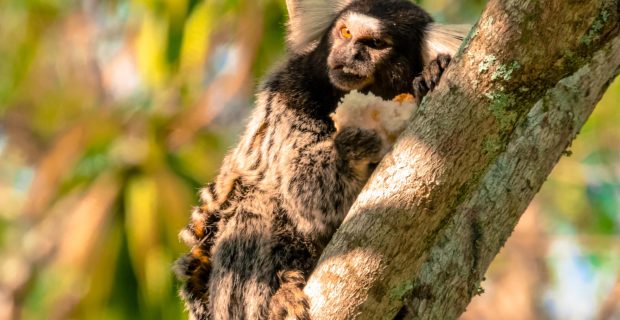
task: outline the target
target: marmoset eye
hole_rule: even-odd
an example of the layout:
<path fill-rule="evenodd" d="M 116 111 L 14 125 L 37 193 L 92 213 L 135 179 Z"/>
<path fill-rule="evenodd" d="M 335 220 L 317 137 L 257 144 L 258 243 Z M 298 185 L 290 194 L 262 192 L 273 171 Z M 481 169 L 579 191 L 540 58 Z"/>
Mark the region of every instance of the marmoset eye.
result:
<path fill-rule="evenodd" d="M 373 39 L 372 39 L 371 43 L 371 47 L 378 49 L 380 49 L 384 48 L 388 46 L 387 42 L 381 39 L 375 39 L 377 38 Z"/>
<path fill-rule="evenodd" d="M 352 35 L 347 27 L 342 27 L 340 30 L 340 34 L 343 38 L 348 39 L 352 38 Z"/>

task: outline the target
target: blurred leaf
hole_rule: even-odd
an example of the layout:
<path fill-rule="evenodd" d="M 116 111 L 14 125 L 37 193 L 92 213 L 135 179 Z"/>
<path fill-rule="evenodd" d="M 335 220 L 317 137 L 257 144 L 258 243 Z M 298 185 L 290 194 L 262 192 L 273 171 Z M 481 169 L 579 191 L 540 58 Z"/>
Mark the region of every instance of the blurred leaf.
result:
<path fill-rule="evenodd" d="M 123 235 L 117 265 L 109 265 L 109 267 L 115 268 L 115 277 L 112 283 L 113 287 L 107 304 L 100 306 L 104 307 L 107 312 L 112 318 L 123 319 L 140 319 L 144 317 L 145 310 L 140 309 L 139 294 L 139 285 L 140 281 L 135 272 L 135 267 L 132 266 L 132 260 L 127 237 L 126 231 L 120 233 Z M 117 226 L 119 228 L 124 228 L 121 221 Z M 88 315 L 82 319 L 89 319 Z"/>
<path fill-rule="evenodd" d="M 137 55 L 138 65 L 142 75 L 150 86 L 157 88 L 164 84 L 168 72 L 168 68 L 165 57 L 166 47 L 166 37 L 168 33 L 168 27 L 165 21 L 158 19 L 151 14 L 146 12 L 138 35 L 137 46 Z"/>
<path fill-rule="evenodd" d="M 203 74 L 203 68 L 207 58 L 206 54 L 209 49 L 209 39 L 212 29 L 212 16 L 214 13 L 212 6 L 207 5 L 211 2 L 200 2 L 194 1 L 194 9 L 190 14 L 185 24 L 184 37 L 181 50 L 181 68 L 183 72 L 194 71 L 196 77 L 201 77 Z"/>
<path fill-rule="evenodd" d="M 178 240 L 178 234 L 187 222 L 188 213 L 191 209 L 187 204 L 196 203 L 197 199 L 195 190 L 189 188 L 185 182 L 170 172 L 160 172 L 156 177 L 158 197 L 157 206 L 157 211 L 160 222 L 164 230 L 162 230 L 162 241 L 167 248 L 171 249 L 169 253 L 180 254 L 186 247 Z"/>
<path fill-rule="evenodd" d="M 114 286 L 117 270 L 109 266 L 117 266 L 122 242 L 122 227 L 117 223 L 113 223 L 110 227 L 108 232 L 98 252 L 99 253 L 95 258 L 97 261 L 90 276 L 89 285 L 90 289 L 78 306 L 73 314 L 74 317 L 84 319 L 108 319 L 112 318 L 107 309 L 101 307 L 107 305 Z"/>
<path fill-rule="evenodd" d="M 158 229 L 156 215 L 156 206 L 157 192 L 156 185 L 152 178 L 138 175 L 130 178 L 127 184 L 125 195 L 125 208 L 126 212 L 125 231 L 128 236 L 128 247 L 134 268 L 139 280 L 144 283 L 147 279 L 145 273 L 147 256 L 152 248 L 157 246 L 157 241 Z"/>

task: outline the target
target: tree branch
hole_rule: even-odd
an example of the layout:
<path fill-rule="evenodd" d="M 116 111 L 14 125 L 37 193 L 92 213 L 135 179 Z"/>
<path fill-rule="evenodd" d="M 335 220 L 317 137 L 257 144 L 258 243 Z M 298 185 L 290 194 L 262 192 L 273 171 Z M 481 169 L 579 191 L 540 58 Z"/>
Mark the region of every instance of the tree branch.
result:
<path fill-rule="evenodd" d="M 457 318 L 468 304 L 489 264 L 512 231 L 516 222 L 587 118 L 609 84 L 618 73 L 620 64 L 620 41 L 618 35 L 619 1 L 585 1 L 568 3 L 558 0 L 543 2 L 534 1 L 490 1 L 481 18 L 434 93 L 425 99 L 391 153 L 382 161 L 323 254 L 305 290 L 311 300 L 313 319 L 392 319 L 406 302 L 410 310 L 407 317 L 424 318 Z"/>
<path fill-rule="evenodd" d="M 442 230 L 412 288 L 411 296 L 407 300 L 414 314 L 424 318 L 455 318 L 462 313 L 477 290 L 486 270 L 514 228 L 520 217 L 570 142 L 578 133 L 611 81 L 620 72 L 620 37 L 616 37 L 594 56 L 594 60 L 573 75 L 562 80 L 534 105 L 523 125 L 516 129 L 507 148 L 494 162 L 470 198 L 458 208 L 448 224 Z M 454 286 L 455 279 L 473 279 L 473 281 L 460 281 L 461 286 Z M 432 286 L 437 282 L 451 285 Z"/>

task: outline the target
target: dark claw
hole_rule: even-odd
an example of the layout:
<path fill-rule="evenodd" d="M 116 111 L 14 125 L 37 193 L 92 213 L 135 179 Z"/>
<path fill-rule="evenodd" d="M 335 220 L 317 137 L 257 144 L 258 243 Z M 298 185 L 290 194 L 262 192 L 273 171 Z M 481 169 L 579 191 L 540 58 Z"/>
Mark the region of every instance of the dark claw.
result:
<path fill-rule="evenodd" d="M 413 80 L 413 91 L 417 106 L 418 105 L 420 105 L 422 99 L 428 92 L 428 87 L 427 87 L 423 77 L 419 76 Z"/>
<path fill-rule="evenodd" d="M 434 61 L 430 64 L 429 69 L 431 70 L 432 86 L 431 90 L 433 90 L 436 85 L 439 81 L 442 70 L 438 61 Z"/>
<path fill-rule="evenodd" d="M 439 55 L 437 59 L 442 69 L 446 69 L 449 64 L 451 60 L 451 56 L 450 55 L 442 54 L 443 55 Z"/>
<path fill-rule="evenodd" d="M 432 70 L 431 70 L 433 62 L 432 61 L 430 65 L 425 68 L 422 74 L 423 77 L 425 81 L 427 88 L 429 88 L 429 91 L 432 91 L 434 88 L 434 84 L 432 80 L 433 76 L 432 74 Z"/>
<path fill-rule="evenodd" d="M 432 61 L 423 69 L 422 73 L 413 80 L 413 91 L 418 106 L 426 94 L 434 89 L 440 80 L 443 73 L 449 64 L 451 59 L 450 55 L 442 54 Z"/>

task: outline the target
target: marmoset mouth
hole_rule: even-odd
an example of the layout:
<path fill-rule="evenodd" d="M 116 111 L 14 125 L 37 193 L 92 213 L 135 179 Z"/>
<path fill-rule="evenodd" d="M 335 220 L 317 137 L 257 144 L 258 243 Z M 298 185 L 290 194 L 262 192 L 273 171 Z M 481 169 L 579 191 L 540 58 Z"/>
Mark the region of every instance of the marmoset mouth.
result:
<path fill-rule="evenodd" d="M 329 76 L 330 80 L 334 85 L 340 89 L 349 91 L 362 89 L 372 83 L 374 77 L 366 75 L 360 73 L 351 68 L 343 66 L 337 66 L 329 70 Z"/>

